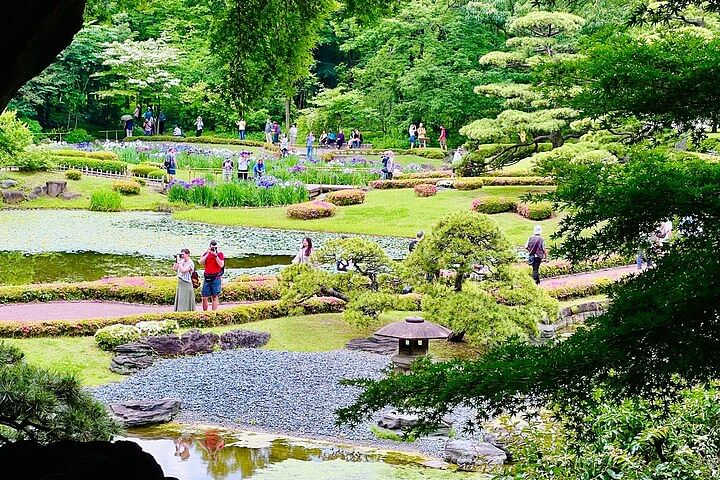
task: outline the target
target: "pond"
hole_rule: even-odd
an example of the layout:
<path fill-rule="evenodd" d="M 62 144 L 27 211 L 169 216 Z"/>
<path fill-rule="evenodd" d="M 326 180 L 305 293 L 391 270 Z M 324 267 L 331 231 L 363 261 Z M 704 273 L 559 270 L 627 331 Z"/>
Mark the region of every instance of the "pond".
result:
<path fill-rule="evenodd" d="M 182 480 L 219 480 L 230 479 L 279 480 L 291 479 L 324 480 L 338 479 L 349 480 L 414 480 L 462 480 L 483 478 L 477 474 L 458 473 L 424 467 L 418 463 L 423 459 L 408 454 L 334 445 L 328 443 L 299 439 L 284 438 L 265 434 L 249 432 L 228 432 L 212 429 L 192 432 L 170 427 L 157 427 L 133 431 L 126 439 L 137 443 L 160 464 L 166 476 L 172 476 Z"/>
<path fill-rule="evenodd" d="M 189 248 L 195 261 L 207 247 L 210 239 L 217 239 L 228 260 L 226 275 L 277 273 L 297 253 L 303 237 L 310 235 L 316 246 L 341 235 L 310 232 L 221 226 L 179 221 L 166 214 L 147 212 L 128 212 L 108 213 L 68 210 L 0 210 L 0 284 L 21 284 L 42 282 L 95 280 L 107 276 L 148 275 L 170 275 L 174 255 L 182 248 Z M 372 237 L 394 258 L 402 258 L 407 252 L 407 239 L 384 237 Z"/>

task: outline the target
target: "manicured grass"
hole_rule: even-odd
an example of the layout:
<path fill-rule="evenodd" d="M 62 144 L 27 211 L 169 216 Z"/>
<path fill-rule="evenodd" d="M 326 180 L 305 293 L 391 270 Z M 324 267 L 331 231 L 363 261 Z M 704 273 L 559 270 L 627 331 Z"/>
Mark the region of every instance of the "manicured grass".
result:
<path fill-rule="evenodd" d="M 298 220 L 287 218 L 284 207 L 256 209 L 197 209 L 174 213 L 175 218 L 179 219 L 226 225 L 259 227 L 391 236 L 412 236 L 419 230 L 430 230 L 440 217 L 452 211 L 469 209 L 473 199 L 484 196 L 508 196 L 518 198 L 531 190 L 542 191 L 543 187 L 504 186 L 500 187 L 486 187 L 472 191 L 445 190 L 432 197 L 422 198 L 415 196 L 413 189 L 373 190 L 368 192 L 364 204 L 338 208 L 335 217 L 312 220 Z M 536 224 L 542 225 L 546 237 L 557 228 L 559 217 L 540 222 L 531 221 L 511 212 L 492 215 L 512 244 L 524 244 Z"/>
<path fill-rule="evenodd" d="M 12 172 L 4 176 L 17 180 L 22 184 L 22 188 L 27 191 L 38 185 L 42 186 L 48 181 L 67 181 L 67 191 L 81 193 L 82 197 L 70 200 L 65 200 L 61 198 L 43 197 L 13 205 L 12 208 L 40 208 L 63 209 L 88 209 L 92 192 L 103 189 L 110 189 L 115 179 L 88 176 L 84 175 L 79 181 L 67 180 L 62 172 L 49 172 L 27 173 Z M 140 195 L 129 195 L 123 196 L 122 206 L 124 210 L 154 210 L 156 205 L 160 203 L 167 203 L 166 197 L 155 191 L 155 187 L 147 186 L 142 188 Z"/>

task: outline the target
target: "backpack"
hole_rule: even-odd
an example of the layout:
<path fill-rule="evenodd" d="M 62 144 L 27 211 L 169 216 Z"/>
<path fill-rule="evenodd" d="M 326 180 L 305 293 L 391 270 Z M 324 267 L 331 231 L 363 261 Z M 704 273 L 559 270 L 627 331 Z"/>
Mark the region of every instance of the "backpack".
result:
<path fill-rule="evenodd" d="M 191 275 L 191 282 L 194 289 L 196 289 L 200 287 L 200 279 L 198 274 L 197 271 L 193 271 Z"/>

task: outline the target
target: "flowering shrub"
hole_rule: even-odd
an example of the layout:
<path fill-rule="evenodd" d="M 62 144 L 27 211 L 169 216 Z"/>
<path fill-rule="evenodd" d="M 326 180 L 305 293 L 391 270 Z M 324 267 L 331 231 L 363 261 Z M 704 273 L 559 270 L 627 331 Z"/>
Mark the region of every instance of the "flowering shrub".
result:
<path fill-rule="evenodd" d="M 548 202 L 540 202 L 538 203 L 519 203 L 516 208 L 517 213 L 524 217 L 535 221 L 548 219 L 553 216 L 553 211 L 552 204 Z"/>
<path fill-rule="evenodd" d="M 419 184 L 414 187 L 414 191 L 416 196 L 421 197 L 427 197 L 436 195 L 437 189 L 435 185 L 431 184 Z"/>
<path fill-rule="evenodd" d="M 334 204 L 328 202 L 318 201 L 313 201 L 289 206 L 286 211 L 287 216 L 294 219 L 307 220 L 333 216 L 335 214 L 336 208 Z"/>
<path fill-rule="evenodd" d="M 457 180 L 453 182 L 453 188 L 460 190 L 473 190 L 481 188 L 485 183 L 484 179 L 480 178 L 469 178 L 461 180 Z"/>
<path fill-rule="evenodd" d="M 480 213 L 491 214 L 514 211 L 518 202 L 516 199 L 509 197 L 481 197 L 473 200 L 471 209 Z"/>
<path fill-rule="evenodd" d="M 139 330 L 142 336 L 155 336 L 175 333 L 179 327 L 177 321 L 170 319 L 159 321 L 146 321 L 140 322 L 135 325 Z"/>
<path fill-rule="evenodd" d="M 351 189 L 349 190 L 342 190 L 328 193 L 326 196 L 326 200 L 331 203 L 338 206 L 345 206 L 358 204 L 362 204 L 365 199 L 365 191 L 358 189 Z"/>
<path fill-rule="evenodd" d="M 124 195 L 139 194 L 141 189 L 141 185 L 137 182 L 133 180 L 118 180 L 112 183 L 112 190 Z"/>
<path fill-rule="evenodd" d="M 142 336 L 141 331 L 138 327 L 131 325 L 115 324 L 99 329 L 94 336 L 96 342 L 101 349 L 106 350 L 111 350 L 120 345 L 138 340 Z"/>
<path fill-rule="evenodd" d="M 76 181 L 81 179 L 82 178 L 82 174 L 81 172 L 77 170 L 71 169 L 72 170 L 67 170 L 65 173 L 65 177 L 69 180 L 74 180 Z"/>

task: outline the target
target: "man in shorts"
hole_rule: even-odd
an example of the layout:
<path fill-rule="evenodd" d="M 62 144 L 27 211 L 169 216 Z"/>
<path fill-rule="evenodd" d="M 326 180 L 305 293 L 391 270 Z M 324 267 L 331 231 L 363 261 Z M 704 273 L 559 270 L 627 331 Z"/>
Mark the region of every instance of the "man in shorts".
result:
<path fill-rule="evenodd" d="M 222 279 L 222 275 L 224 272 L 224 254 L 219 249 L 216 240 L 211 240 L 208 250 L 199 258 L 199 263 L 205 267 L 204 274 L 204 281 L 202 289 L 202 306 L 204 311 L 208 311 L 208 298 L 211 299 L 213 312 L 218 309 L 218 298 L 221 291 Z"/>

